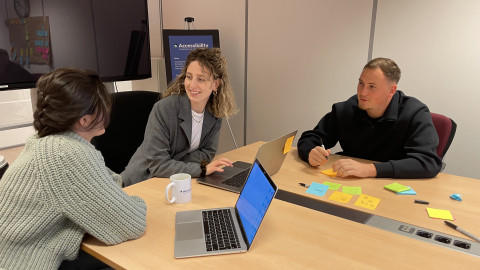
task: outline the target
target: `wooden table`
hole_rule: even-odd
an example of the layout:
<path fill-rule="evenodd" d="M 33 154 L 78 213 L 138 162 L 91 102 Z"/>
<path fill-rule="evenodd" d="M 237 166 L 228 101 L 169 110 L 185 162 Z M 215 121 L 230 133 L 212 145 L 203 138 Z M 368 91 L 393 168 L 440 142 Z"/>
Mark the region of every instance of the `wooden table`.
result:
<path fill-rule="evenodd" d="M 23 150 L 24 146 L 22 145 L 23 146 L 18 146 L 1 150 L 0 151 L 0 155 L 4 156 L 5 160 L 10 164 L 12 164 L 17 157 L 21 152 Z"/>
<path fill-rule="evenodd" d="M 327 163 L 319 167 L 313 167 L 301 160 L 296 149 L 292 148 L 288 154 L 279 172 L 272 177 L 279 189 L 298 194 L 311 198 L 397 220 L 464 238 L 467 236 L 446 226 L 442 220 L 429 218 L 426 212 L 426 207 L 449 210 L 455 218 L 455 223 L 475 235 L 480 237 L 480 195 L 480 180 L 476 179 L 441 173 L 434 178 L 424 179 L 358 178 L 345 179 L 323 175 L 320 171 L 331 168 L 333 163 L 340 158 L 349 158 L 341 155 L 331 155 Z M 322 183 L 326 181 L 339 183 L 345 186 L 358 186 L 362 187 L 362 193 L 381 199 L 376 209 L 371 210 L 353 205 L 358 196 L 356 195 L 346 204 L 329 200 L 328 197 L 334 192 L 330 190 L 322 197 L 307 193 L 305 187 L 299 186 L 299 182 L 309 184 L 313 182 Z M 218 156 L 247 162 L 251 162 L 255 156 L 257 150 L 263 142 L 258 142 Z M 398 195 L 385 189 L 384 186 L 393 182 L 412 187 L 418 195 Z M 453 200 L 449 196 L 454 193 L 462 194 L 462 201 Z M 427 205 L 414 203 L 415 198 L 431 202 Z M 354 159 L 363 162 L 369 162 L 361 159 Z"/>
<path fill-rule="evenodd" d="M 128 194 L 141 196 L 147 203 L 147 228 L 144 237 L 113 246 L 107 246 L 92 237 L 87 237 L 82 244 L 83 249 L 116 269 L 322 269 L 450 269 L 465 266 L 468 270 L 480 265 L 480 258 L 392 233 L 282 201 L 274 199 L 251 249 L 248 253 L 181 259 L 173 259 L 175 213 L 178 211 L 235 205 L 238 194 L 202 185 L 192 181 L 192 202 L 185 204 L 166 204 L 163 191 L 170 180 L 155 178 L 124 188 Z M 399 214 L 401 219 L 408 218 L 407 212 L 412 212 L 411 219 L 418 222 L 422 220 L 428 221 L 422 208 L 417 210 L 424 215 L 414 213 L 420 205 L 411 204 L 412 198 L 403 199 L 382 190 L 383 185 L 393 180 L 364 179 L 348 183 L 362 186 L 365 193 L 383 199 L 374 213 L 392 215 Z M 298 157 L 293 150 L 288 156 L 280 172 L 272 177 L 280 189 L 287 189 L 309 196 L 297 183 L 301 180 L 305 182 L 328 180 L 345 183 L 344 180 L 325 178 L 316 170 L 298 161 Z M 443 201 L 443 192 L 450 192 L 449 188 L 440 187 L 434 192 L 418 182 L 407 180 L 419 193 L 430 190 L 422 199 L 429 200 L 440 208 L 449 208 L 450 199 Z M 260 143 L 256 143 L 222 155 L 234 160 L 251 161 Z M 461 211 L 459 206 L 452 212 L 458 217 L 464 218 L 470 211 L 475 212 L 473 208 Z M 465 202 L 469 200 L 474 191 L 464 194 Z M 453 177 L 445 176 L 446 182 L 453 181 Z M 319 200 L 328 200 L 320 196 Z M 354 207 L 352 202 L 348 207 Z M 401 204 L 395 207 L 395 203 Z"/>

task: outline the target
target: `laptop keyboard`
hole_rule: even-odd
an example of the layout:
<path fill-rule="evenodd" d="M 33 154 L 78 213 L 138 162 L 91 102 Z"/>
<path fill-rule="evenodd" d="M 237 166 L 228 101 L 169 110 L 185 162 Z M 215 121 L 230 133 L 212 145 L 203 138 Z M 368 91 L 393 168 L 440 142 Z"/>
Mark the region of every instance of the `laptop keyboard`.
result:
<path fill-rule="evenodd" d="M 223 184 L 224 184 L 240 188 L 242 188 L 245 182 L 247 177 L 248 177 L 249 169 L 248 169 L 246 170 L 245 170 L 221 182 Z"/>
<path fill-rule="evenodd" d="M 221 209 L 217 210 L 210 210 L 202 211 L 203 220 L 205 237 L 206 249 L 208 251 L 213 251 L 231 249 L 240 248 L 240 244 L 238 236 L 235 229 L 233 219 L 231 213 L 229 209 Z"/>

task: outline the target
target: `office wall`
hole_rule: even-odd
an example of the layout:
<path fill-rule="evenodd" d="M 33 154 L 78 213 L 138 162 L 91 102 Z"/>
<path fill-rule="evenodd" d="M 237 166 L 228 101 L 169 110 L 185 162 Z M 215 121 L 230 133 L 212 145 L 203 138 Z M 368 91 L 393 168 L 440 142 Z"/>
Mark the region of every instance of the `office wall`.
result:
<path fill-rule="evenodd" d="M 480 115 L 478 77 L 480 73 L 480 19 L 480 1 L 470 0 L 451 1 L 447 0 L 405 0 L 401 1 L 387 0 L 379 0 L 373 51 L 373 56 L 387 56 L 396 60 L 402 70 L 402 77 L 398 87 L 408 94 L 417 97 L 429 106 L 431 111 L 449 116 L 455 120 L 458 125 L 456 136 L 445 158 L 447 165 L 445 172 L 469 177 L 480 178 L 480 171 L 476 168 L 480 155 L 480 145 L 476 142 L 480 135 L 480 128 L 477 117 Z"/>
<path fill-rule="evenodd" d="M 245 0 L 226 1 L 220 0 L 206 0 L 202 1 L 190 0 L 162 0 L 161 4 L 164 29 L 184 29 L 184 17 L 194 17 L 194 21 L 195 29 L 219 29 L 220 41 L 220 46 L 224 55 L 227 59 L 229 73 L 237 104 L 240 109 L 239 114 L 235 115 L 230 121 L 231 126 L 236 140 L 239 146 L 243 145 L 244 139 L 244 101 L 245 45 Z M 221 131 L 219 146 L 219 153 L 231 150 L 235 148 L 235 146 L 226 122 L 224 121 Z"/>
<path fill-rule="evenodd" d="M 355 91 L 356 81 L 366 59 L 373 1 L 313 1 L 287 2 L 277 5 L 272 1 L 249 1 L 248 46 L 247 110 L 246 125 L 247 143 L 259 140 L 268 140 L 291 129 L 297 128 L 302 131 L 313 127 L 321 116 L 329 110 L 332 103 L 343 100 Z M 479 95 L 476 78 L 479 73 L 480 43 L 480 2 L 467 0 L 457 1 L 414 1 L 378 0 L 373 47 L 373 57 L 382 56 L 389 57 L 397 61 L 403 72 L 399 88 L 425 102 L 432 111 L 450 116 L 458 123 L 456 138 L 445 158 L 447 166 L 444 172 L 480 179 L 480 174 L 474 165 L 479 156 L 480 145 L 476 143 L 480 130 L 475 116 L 480 114 L 480 108 L 477 104 Z"/>
<path fill-rule="evenodd" d="M 369 0 L 356 1 L 346 0 L 309 0 L 283 1 L 280 6 L 276 0 L 266 0 L 262 1 L 249 1 L 248 18 L 247 98 L 247 112 L 246 123 L 247 143 L 262 140 L 267 141 L 297 128 L 299 132 L 295 142 L 303 131 L 313 128 L 322 116 L 330 110 L 333 103 L 348 98 L 356 93 L 356 87 L 361 69 L 367 60 L 373 1 Z"/>

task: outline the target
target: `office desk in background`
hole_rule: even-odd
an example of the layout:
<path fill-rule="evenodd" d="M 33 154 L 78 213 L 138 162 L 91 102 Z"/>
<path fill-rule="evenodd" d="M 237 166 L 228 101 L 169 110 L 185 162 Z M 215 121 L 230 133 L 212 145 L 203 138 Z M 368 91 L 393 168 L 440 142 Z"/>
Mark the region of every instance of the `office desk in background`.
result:
<path fill-rule="evenodd" d="M 251 248 L 247 253 L 182 259 L 173 259 L 175 212 L 180 211 L 235 205 L 238 194 L 202 185 L 192 181 L 192 202 L 185 204 L 167 204 L 164 199 L 164 189 L 170 180 L 162 178 L 154 178 L 125 188 L 126 193 L 142 197 L 147 203 L 147 227 L 144 237 L 113 246 L 107 246 L 92 237 L 87 237 L 82 244 L 82 249 L 117 269 L 322 269 L 449 269 L 460 267 L 469 269 L 480 264 L 480 258 L 399 235 L 279 200 L 274 200 Z M 281 171 L 272 177 L 280 189 L 288 189 L 305 195 L 305 188 L 298 186 L 300 179 L 306 182 L 313 181 L 320 182 L 322 178 L 319 172 L 299 162 L 294 149 L 287 157 Z M 389 210 L 398 198 L 388 196 L 382 190 L 376 191 L 375 184 L 371 187 L 366 187 L 379 179 L 368 179 L 355 183 L 373 195 L 383 199 L 375 211 L 392 215 L 396 213 Z M 261 143 L 257 143 L 220 155 L 234 160 L 251 161 Z M 441 200 L 441 191 L 430 194 Z M 400 204 L 400 208 L 411 209 L 411 205 Z M 422 219 L 420 215 L 414 215 L 415 221 Z M 379 180 L 385 184 L 392 180 Z M 398 211 L 402 216 L 407 211 Z M 326 177 L 329 181 L 340 182 Z M 319 200 L 327 200 L 321 196 Z M 383 190 L 383 185 L 378 186 Z"/>

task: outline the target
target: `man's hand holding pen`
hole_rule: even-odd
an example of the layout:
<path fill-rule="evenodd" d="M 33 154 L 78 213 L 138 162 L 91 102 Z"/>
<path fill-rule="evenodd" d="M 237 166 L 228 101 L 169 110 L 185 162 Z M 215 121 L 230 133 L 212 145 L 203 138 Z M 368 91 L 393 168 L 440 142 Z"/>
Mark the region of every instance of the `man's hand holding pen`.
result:
<path fill-rule="evenodd" d="M 328 161 L 328 157 L 330 154 L 330 149 L 326 150 L 323 146 L 317 146 L 311 150 L 309 154 L 309 158 L 308 160 L 310 165 L 313 166 L 319 166 L 324 164 Z"/>

